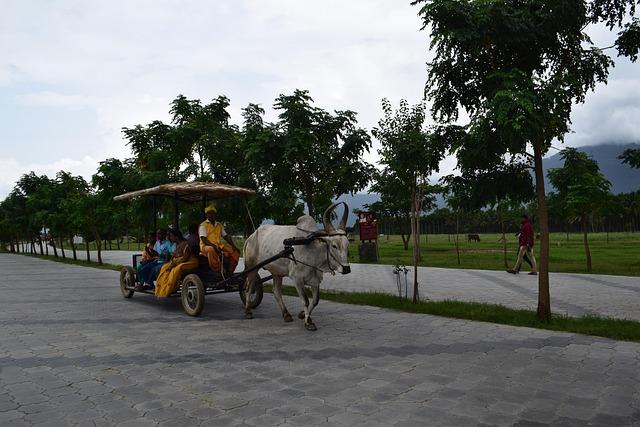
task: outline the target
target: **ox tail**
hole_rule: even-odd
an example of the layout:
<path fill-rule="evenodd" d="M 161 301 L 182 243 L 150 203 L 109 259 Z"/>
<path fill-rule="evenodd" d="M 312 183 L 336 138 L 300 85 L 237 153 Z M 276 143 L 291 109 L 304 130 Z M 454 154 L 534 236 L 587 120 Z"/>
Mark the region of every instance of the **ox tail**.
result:
<path fill-rule="evenodd" d="M 254 243 L 253 240 L 255 239 L 254 249 L 258 248 L 258 234 L 259 228 L 253 232 L 245 241 L 243 247 L 243 251 L 245 266 L 245 268 L 249 267 L 249 268 L 256 264 L 256 259 L 251 259 L 247 257 L 247 250 L 250 244 Z M 253 252 L 254 256 L 255 256 L 255 249 Z M 253 251 L 248 251 L 251 252 Z"/>

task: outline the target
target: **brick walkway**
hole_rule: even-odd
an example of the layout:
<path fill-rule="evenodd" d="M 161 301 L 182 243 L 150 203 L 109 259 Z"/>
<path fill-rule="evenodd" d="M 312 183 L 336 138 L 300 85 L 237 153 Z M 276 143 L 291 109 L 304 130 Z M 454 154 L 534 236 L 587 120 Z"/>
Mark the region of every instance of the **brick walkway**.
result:
<path fill-rule="evenodd" d="M 271 295 L 266 295 L 253 320 L 244 320 L 240 300 L 236 293 L 209 297 L 201 318 L 187 318 L 177 300 L 157 301 L 149 295 L 137 295 L 126 301 L 119 293 L 117 272 L 72 266 L 13 255 L 0 255 L 0 426 L 25 425 L 111 425 L 134 426 L 159 425 L 266 425 L 405 426 L 428 425 L 631 425 L 640 423 L 640 345 L 586 336 L 403 313 L 368 307 L 352 306 L 321 301 L 313 317 L 320 330 L 314 333 L 304 330 L 300 321 L 284 324 Z M 293 313 L 300 308 L 296 299 L 285 299 Z"/>

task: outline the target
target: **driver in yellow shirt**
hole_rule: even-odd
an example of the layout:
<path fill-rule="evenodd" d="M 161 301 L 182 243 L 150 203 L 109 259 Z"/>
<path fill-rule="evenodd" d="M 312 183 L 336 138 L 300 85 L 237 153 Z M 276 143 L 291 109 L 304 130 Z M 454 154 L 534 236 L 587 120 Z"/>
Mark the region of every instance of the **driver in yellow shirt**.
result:
<path fill-rule="evenodd" d="M 206 220 L 200 224 L 199 231 L 201 253 L 207 257 L 210 268 L 215 272 L 222 273 L 220 255 L 222 254 L 228 261 L 229 270 L 223 273 L 233 273 L 238 263 L 240 256 L 240 251 L 236 246 L 231 236 L 227 234 L 222 223 L 216 221 L 217 213 L 217 209 L 214 204 L 209 204 L 205 209 Z M 228 244 L 228 246 L 222 242 L 223 238 Z"/>

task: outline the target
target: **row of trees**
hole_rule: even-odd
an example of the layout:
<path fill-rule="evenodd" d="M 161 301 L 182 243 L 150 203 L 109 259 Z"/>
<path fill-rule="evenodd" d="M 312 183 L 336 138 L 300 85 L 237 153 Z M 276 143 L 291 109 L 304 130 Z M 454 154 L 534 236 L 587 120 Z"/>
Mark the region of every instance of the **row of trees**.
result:
<path fill-rule="evenodd" d="M 164 183 L 193 180 L 212 181 L 257 189 L 258 196 L 248 201 L 253 217 L 247 215 L 247 206 L 240 200 L 223 201 L 222 211 L 230 229 L 247 234 L 252 230 L 252 225 L 268 218 L 278 223 L 291 223 L 306 210 L 316 218 L 333 198 L 365 189 L 376 168 L 361 158 L 372 147 L 369 133 L 358 127 L 355 112 L 347 110 L 331 113 L 315 106 L 308 92 L 296 89 L 292 95 L 281 95 L 275 100 L 274 109 L 279 113 L 277 123 L 264 122 L 264 110 L 256 104 L 249 104 L 243 111 L 243 124 L 241 128 L 229 122 L 229 99 L 222 95 L 206 105 L 179 95 L 171 104 L 172 123 L 155 122 L 122 129 L 134 156 L 126 160 L 110 159 L 104 160 L 90 182 L 62 171 L 53 179 L 31 173 L 23 176 L 0 207 L 0 241 L 7 242 L 11 250 L 20 250 L 18 242 L 26 242 L 31 251 L 38 245 L 41 252 L 48 251 L 48 245 L 42 243 L 43 235 L 47 238 L 56 256 L 64 241 L 69 241 L 73 248 L 72 235 L 82 235 L 84 240 L 97 242 L 99 263 L 101 242 L 133 234 L 139 237 L 150 230 L 155 221 L 150 220 L 153 212 L 157 210 L 162 224 L 168 224 L 174 207 L 168 201 L 144 199 L 127 202 L 114 202 L 113 197 L 119 194 Z M 181 206 L 180 224 L 198 223 L 201 217 L 200 206 Z"/>
<path fill-rule="evenodd" d="M 334 116 L 312 106 L 312 100 L 305 91 L 296 91 L 291 97 L 279 96 L 275 107 L 284 110 L 277 124 L 265 123 L 262 118 L 264 111 L 253 103 L 243 110 L 244 126 L 240 129 L 228 123 L 228 100 L 221 96 L 208 105 L 179 96 L 172 104 L 173 119 L 171 126 L 158 122 L 123 130 L 136 156 L 127 160 L 109 159 L 102 162 L 90 182 L 62 171 L 52 179 L 32 173 L 22 176 L 7 199 L 0 204 L 0 241 L 7 242 L 11 250 L 20 250 L 19 241 L 30 251 L 48 252 L 50 244 L 54 255 L 66 256 L 63 242 L 68 241 L 75 260 L 77 256 L 72 236 L 81 235 L 86 242 L 94 241 L 100 263 L 102 246 L 132 234 L 139 238 L 151 230 L 153 212 L 158 209 L 161 222 L 170 223 L 172 204 L 152 206 L 155 201 L 142 199 L 130 202 L 113 202 L 113 196 L 129 191 L 172 181 L 192 179 L 211 180 L 256 188 L 259 196 L 250 201 L 259 221 L 269 217 L 280 223 L 290 223 L 303 212 L 302 200 L 313 215 L 318 200 L 322 206 L 341 194 L 357 191 L 372 181 L 371 191 L 379 193 L 382 200 L 367 207 L 378 214 L 383 231 L 401 234 L 406 250 L 412 236 L 415 264 L 421 259 L 420 233 L 509 232 L 524 210 L 536 212 L 531 175 L 505 168 L 494 174 L 481 175 L 472 180 L 462 176 L 447 176 L 434 186 L 428 179 L 448 150 L 445 137 L 424 127 L 425 111 L 423 103 L 412 107 L 404 100 L 395 112 L 388 100 L 383 100 L 384 116 L 372 133 L 380 142 L 381 169 L 377 170 L 360 159 L 371 143 L 367 133 L 355 127 L 355 112 L 339 112 Z M 549 171 L 549 177 L 557 191 L 548 196 L 551 229 L 567 231 L 577 223 L 583 233 L 588 270 L 592 268 L 586 235 L 589 230 L 636 230 L 640 222 L 640 192 L 614 196 L 608 192 L 609 184 L 599 171 L 597 163 L 585 154 L 569 148 L 562 152 L 565 167 Z M 246 206 L 236 200 L 226 203 L 223 210 L 233 231 L 250 233 L 253 219 L 246 215 Z M 200 222 L 199 206 L 182 206 L 180 218 L 182 224 Z M 438 193 L 445 195 L 448 207 L 435 210 Z M 299 153 L 315 150 L 320 162 Z M 498 179 L 510 173 L 511 181 Z M 332 188 L 322 185 L 333 180 Z M 91 254 L 85 244 L 87 260 Z M 342 161 L 340 169 L 331 168 Z"/>
<path fill-rule="evenodd" d="M 530 212 L 534 226 L 537 221 L 537 208 L 533 202 L 524 205 L 502 204 L 478 210 L 453 209 L 448 206 L 439 208 L 427 209 L 421 213 L 419 220 L 419 229 L 421 234 L 440 234 L 501 233 L 504 226 L 506 232 L 516 232 L 523 212 Z M 588 231 L 593 233 L 624 232 L 640 232 L 640 191 L 626 193 L 610 194 L 600 206 L 588 216 Z M 380 233 L 399 235 L 403 238 L 406 250 L 409 250 L 411 232 L 409 207 L 401 211 L 388 211 L 380 201 L 370 205 L 370 211 L 376 212 Z M 557 198 L 549 196 L 549 232 L 564 233 L 582 232 L 582 225 L 577 217 L 568 216 Z"/>

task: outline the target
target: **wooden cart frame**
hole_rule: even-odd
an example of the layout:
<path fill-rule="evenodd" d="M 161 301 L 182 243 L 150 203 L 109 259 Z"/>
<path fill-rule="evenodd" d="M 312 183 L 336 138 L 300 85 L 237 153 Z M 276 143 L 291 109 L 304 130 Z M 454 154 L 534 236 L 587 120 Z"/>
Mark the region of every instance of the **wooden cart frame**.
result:
<path fill-rule="evenodd" d="M 206 260 L 201 257 L 197 268 L 184 274 L 181 278 L 177 291 L 169 296 L 180 298 L 185 312 L 191 316 L 199 316 L 203 310 L 206 295 L 233 292 L 238 292 L 244 305 L 245 302 L 245 285 L 247 274 L 258 270 L 270 263 L 284 257 L 289 257 L 293 252 L 293 247 L 289 244 L 283 242 L 283 250 L 278 254 L 261 262 L 249 269 L 225 276 L 210 269 Z M 208 200 L 236 197 L 247 197 L 255 194 L 254 190 L 211 182 L 184 182 L 178 183 L 165 184 L 116 196 L 113 200 L 126 200 L 139 197 L 152 197 L 154 202 L 154 231 L 157 227 L 157 220 L 156 199 L 160 197 L 173 199 L 175 214 L 174 224 L 177 229 L 179 225 L 178 202 L 196 203 L 201 201 L 204 205 Z M 137 275 L 136 268 L 141 254 L 132 255 L 132 265 L 123 267 L 120 273 L 120 289 L 124 298 L 131 298 L 135 293 L 154 294 L 153 290 L 136 290 L 136 286 L 141 284 Z M 251 307 L 255 308 L 261 303 L 263 296 L 263 283 L 271 279 L 271 275 L 261 279 L 258 274 L 252 293 L 249 297 Z"/>

